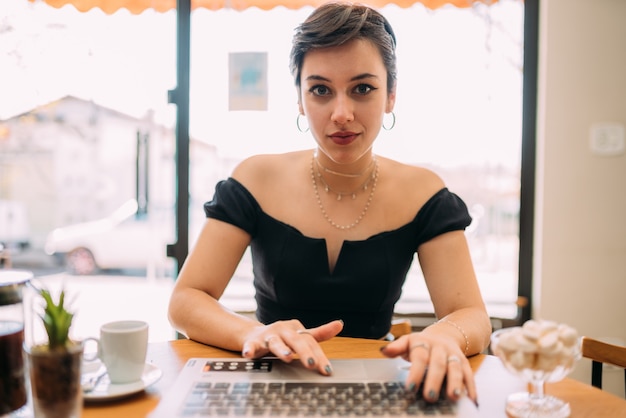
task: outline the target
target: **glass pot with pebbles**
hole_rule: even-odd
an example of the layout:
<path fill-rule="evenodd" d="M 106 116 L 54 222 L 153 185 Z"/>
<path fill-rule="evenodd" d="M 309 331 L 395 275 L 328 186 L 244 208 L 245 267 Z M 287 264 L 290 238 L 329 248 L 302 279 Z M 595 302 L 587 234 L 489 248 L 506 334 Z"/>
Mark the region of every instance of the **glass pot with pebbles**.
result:
<path fill-rule="evenodd" d="M 515 393 L 507 397 L 506 412 L 513 417 L 545 417 L 556 418 L 567 417 L 571 414 L 569 404 L 553 396 L 545 395 L 544 390 L 545 383 L 559 381 L 569 374 L 577 361 L 581 357 L 580 346 L 580 339 L 576 330 L 567 325 L 545 320 L 529 320 L 521 326 L 502 329 L 494 332 L 491 337 L 491 350 L 503 363 L 508 370 L 530 383 L 529 392 Z"/>

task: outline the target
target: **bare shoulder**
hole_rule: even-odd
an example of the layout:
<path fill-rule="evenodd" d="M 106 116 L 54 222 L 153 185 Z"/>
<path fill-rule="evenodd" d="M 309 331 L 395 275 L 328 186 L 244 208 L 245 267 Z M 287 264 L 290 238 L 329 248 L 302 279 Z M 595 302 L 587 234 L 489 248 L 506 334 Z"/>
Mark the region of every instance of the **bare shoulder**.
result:
<path fill-rule="evenodd" d="M 445 183 L 439 175 L 433 171 L 424 167 L 402 163 L 394 160 L 383 158 L 379 158 L 382 167 L 388 174 L 380 173 L 388 176 L 391 184 L 395 185 L 394 189 L 400 194 L 424 202 L 440 190 L 445 187 Z"/>
<path fill-rule="evenodd" d="M 378 198 L 385 203 L 378 211 L 385 221 L 387 229 L 395 229 L 404 225 L 413 220 L 422 207 L 439 191 L 446 186 L 442 178 L 433 171 L 427 168 L 403 163 L 390 159 L 379 157 L 379 177 L 378 186 L 376 190 Z"/>
<path fill-rule="evenodd" d="M 261 154 L 249 157 L 239 163 L 232 173 L 232 177 L 242 184 L 255 196 L 261 197 L 277 187 L 285 187 L 284 182 L 291 178 L 287 173 L 294 173 L 294 170 L 300 170 L 303 165 L 304 159 L 311 158 L 313 151 L 297 151 L 280 154 Z M 275 187 L 267 187 L 271 185 Z"/>

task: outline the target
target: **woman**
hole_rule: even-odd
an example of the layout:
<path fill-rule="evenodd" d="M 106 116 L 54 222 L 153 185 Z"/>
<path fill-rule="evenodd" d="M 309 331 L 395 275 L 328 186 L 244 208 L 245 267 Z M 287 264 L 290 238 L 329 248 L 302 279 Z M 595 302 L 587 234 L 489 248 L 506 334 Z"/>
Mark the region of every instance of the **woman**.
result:
<path fill-rule="evenodd" d="M 472 221 L 462 200 L 447 190 L 440 177 L 427 169 L 406 165 L 374 154 L 373 146 L 386 114 L 393 115 L 396 93 L 395 35 L 386 19 L 369 7 L 347 4 L 327 4 L 314 11 L 295 33 L 291 55 L 291 67 L 299 98 L 299 129 L 307 122 L 316 144 L 315 149 L 276 155 L 257 155 L 242 162 L 227 180 L 218 183 L 213 200 L 204 205 L 208 218 L 196 244 L 182 268 L 171 297 L 169 314 L 172 325 L 193 340 L 239 352 L 248 359 L 273 354 L 288 363 L 298 356 L 306 367 L 327 375 L 332 373 L 331 365 L 318 343 L 337 335 L 382 339 L 388 332 L 394 307 L 416 251 L 439 322 L 422 330 L 389 343 L 382 351 L 388 357 L 402 356 L 412 363 L 406 384 L 409 389 L 418 388 L 425 375 L 424 397 L 436 401 L 445 376 L 447 380 L 447 396 L 456 400 L 465 392 L 476 401 L 476 389 L 467 357 L 482 351 L 488 344 L 491 327 L 476 280 L 463 229 Z M 218 302 L 249 244 L 252 252 L 258 321 L 246 318 L 228 310 Z"/>

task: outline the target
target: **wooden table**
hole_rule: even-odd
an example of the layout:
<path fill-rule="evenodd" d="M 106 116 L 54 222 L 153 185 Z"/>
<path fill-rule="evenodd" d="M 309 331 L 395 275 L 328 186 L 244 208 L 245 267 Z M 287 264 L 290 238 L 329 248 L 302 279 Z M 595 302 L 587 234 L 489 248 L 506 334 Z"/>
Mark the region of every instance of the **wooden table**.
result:
<path fill-rule="evenodd" d="M 138 418 L 145 417 L 156 408 L 159 401 L 172 385 L 179 372 L 188 359 L 194 357 L 240 357 L 239 353 L 235 353 L 204 345 L 188 340 L 173 341 L 149 344 L 148 361 L 159 367 L 163 372 L 162 378 L 143 392 L 121 400 L 103 403 L 86 403 L 83 413 L 84 418 L 110 417 L 129 418 Z M 498 358 L 487 355 L 476 355 L 469 360 L 475 372 L 481 416 L 491 418 L 506 417 L 505 409 L 505 399 L 508 394 L 525 390 L 525 384 L 506 371 Z M 547 385 L 546 393 L 557 397 L 570 403 L 573 418 L 582 417 L 596 418 L 626 416 L 626 400 L 575 380 L 567 378 L 560 382 Z M 378 340 L 355 339 L 338 337 L 321 344 L 329 358 L 383 358 L 378 349 L 386 343 Z"/>

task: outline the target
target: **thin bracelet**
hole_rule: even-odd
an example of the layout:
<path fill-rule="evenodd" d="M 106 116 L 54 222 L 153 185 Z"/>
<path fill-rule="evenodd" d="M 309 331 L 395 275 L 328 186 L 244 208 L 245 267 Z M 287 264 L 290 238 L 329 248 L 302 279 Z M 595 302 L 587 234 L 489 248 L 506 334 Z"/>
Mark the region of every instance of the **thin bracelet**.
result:
<path fill-rule="evenodd" d="M 440 323 L 446 323 L 458 329 L 463 336 L 465 340 L 465 347 L 464 354 L 467 356 L 469 348 L 469 340 L 467 335 L 464 331 L 459 325 L 454 322 L 451 321 L 444 318 L 438 321 Z"/>

